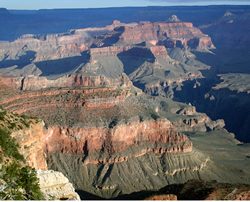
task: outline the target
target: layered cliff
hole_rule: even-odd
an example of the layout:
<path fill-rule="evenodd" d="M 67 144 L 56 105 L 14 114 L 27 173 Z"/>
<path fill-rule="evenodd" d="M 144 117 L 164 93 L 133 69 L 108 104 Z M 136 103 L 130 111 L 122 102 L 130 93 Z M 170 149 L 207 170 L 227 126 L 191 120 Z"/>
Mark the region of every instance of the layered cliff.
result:
<path fill-rule="evenodd" d="M 139 44 L 143 42 L 150 42 L 154 41 L 158 44 L 165 44 L 168 48 L 181 47 L 187 47 L 195 49 L 207 49 L 214 48 L 213 44 L 210 37 L 204 34 L 198 29 L 194 27 L 192 23 L 182 22 L 171 22 L 151 23 L 145 22 L 147 23 L 139 23 L 138 25 L 129 27 L 123 27 L 123 31 L 118 42 L 128 44 Z"/>
<path fill-rule="evenodd" d="M 0 70 L 1 74 L 12 76 L 42 75 L 47 76 L 53 75 L 55 76 L 75 71 L 80 66 L 90 60 L 89 56 L 98 53 L 113 55 L 127 51 L 129 46 L 135 46 L 139 45 L 143 46 L 162 45 L 168 48 L 173 48 L 177 47 L 203 51 L 215 48 L 209 36 L 204 34 L 197 28 L 188 22 L 160 22 L 156 23 L 146 22 L 126 24 L 116 21 L 112 25 L 99 28 L 89 28 L 73 30 L 67 33 L 40 36 L 32 35 L 25 35 L 14 41 L 10 42 L 0 42 L 0 65 L 3 69 Z"/>
<path fill-rule="evenodd" d="M 81 35 L 77 34 L 56 34 L 54 35 L 37 36 L 31 35 L 27 35 L 23 36 L 15 41 L 11 42 L 2 42 L 0 45 L 0 51 L 1 49 L 0 55 L 3 60 L 14 60 L 22 57 L 22 53 L 29 51 L 34 53 L 32 60 L 35 62 L 50 60 L 54 60 L 67 57 L 80 56 L 80 53 L 87 49 L 89 45 L 89 38 L 86 33 Z M 25 62 L 24 60 L 19 62 Z M 17 63 L 14 64 L 18 65 Z"/>
<path fill-rule="evenodd" d="M 223 120 L 212 121 L 206 114 L 198 113 L 194 107 L 176 102 L 164 97 L 173 97 L 174 90 L 181 90 L 184 82 L 203 78 L 202 70 L 209 69 L 209 66 L 199 62 L 195 54 L 208 51 L 214 47 L 210 37 L 204 34 L 191 23 L 180 22 L 174 17 L 172 22 L 163 22 L 157 23 L 145 22 L 126 24 L 117 21 L 108 27 L 72 30 L 69 34 L 42 36 L 25 36 L 14 42 L 0 44 L 4 49 L 1 53 L 3 57 L 0 82 L 0 103 L 4 108 L 21 115 L 27 114 L 41 119 L 45 122 L 36 122 L 21 132 L 17 130 L 13 135 L 20 143 L 22 152 L 30 165 L 38 169 L 51 169 L 59 171 L 68 177 L 83 198 L 87 193 L 106 198 L 111 198 L 144 190 L 157 190 L 172 183 L 183 183 L 190 179 L 216 180 L 224 182 L 240 182 L 249 183 L 249 162 L 247 146 L 239 149 L 238 143 L 232 135 L 225 130 Z M 41 182 L 46 193 L 55 193 L 56 198 L 77 198 L 76 194 L 70 195 L 72 187 L 60 173 L 41 172 Z M 151 95 L 164 95 L 153 97 L 145 94 L 132 83 Z M 55 185 L 54 178 L 61 183 Z M 201 84 L 195 81 L 197 87 Z M 47 50 L 50 43 L 51 50 Z M 17 68 L 11 64 L 18 64 Z M 49 188 L 44 185 L 51 184 Z"/>
<path fill-rule="evenodd" d="M 69 180 L 61 173 L 53 171 L 48 171 L 45 146 L 46 130 L 42 121 L 23 116 L 19 116 L 15 114 L 6 111 L 0 108 L 0 133 L 1 137 L 0 144 L 0 188 L 1 186 L 0 194 L 0 198 L 4 200 L 39 200 L 44 199 L 48 200 L 70 199 L 78 200 L 80 199 Z"/>
<path fill-rule="evenodd" d="M 102 75 L 93 75 L 93 76 L 78 74 L 70 74 L 72 75 L 67 75 L 60 77 L 56 79 L 49 79 L 45 77 L 34 76 L 20 77 L 0 77 L 0 81 L 3 85 L 16 90 L 27 91 L 34 91 L 51 88 L 61 88 L 80 87 L 85 88 L 83 87 L 92 88 L 97 88 L 108 87 L 121 86 L 125 87 L 126 86 L 131 86 L 131 82 L 129 80 L 126 75 L 121 74 L 118 78 L 107 78 L 106 76 Z"/>
<path fill-rule="evenodd" d="M 129 88 L 130 93 L 125 96 L 122 102 L 120 101 L 108 108 L 104 107 L 87 107 L 81 102 L 88 99 L 108 101 L 111 95 L 120 96 L 114 92 L 120 88 L 83 88 L 79 86 L 57 89 L 49 89 L 16 92 L 19 96 L 6 98 L 4 106 L 12 111 L 29 114 L 44 119 L 47 129 L 42 129 L 42 124 L 24 130 L 22 137 L 19 132 L 14 133 L 22 148 L 27 156 L 31 165 L 41 169 L 44 165 L 42 163 L 45 157 L 48 168 L 62 172 L 73 184 L 83 199 L 86 192 L 103 197 L 108 198 L 143 190 L 157 189 L 176 182 L 184 182 L 189 179 L 197 179 L 201 178 L 205 180 L 215 179 L 227 182 L 227 174 L 224 178 L 221 173 L 226 172 L 229 176 L 238 166 L 242 168 L 240 163 L 233 167 L 232 171 L 224 169 L 218 165 L 217 158 L 205 149 L 195 140 L 195 145 L 184 133 L 191 132 L 199 137 L 211 136 L 217 133 L 228 135 L 223 126 L 212 121 L 203 114 L 197 113 L 194 107 L 185 105 L 161 98 L 154 98 L 144 95 L 133 87 Z M 61 198 L 66 198 L 67 192 L 63 189 L 72 190 L 65 182 L 64 185 L 55 185 L 49 188 L 44 188 L 46 193 L 52 193 L 55 188 L 58 194 L 64 192 Z M 237 158 L 242 158 L 244 152 L 239 153 Z M 120 91 L 125 93 L 126 86 Z M 235 148 L 235 142 L 229 148 Z M 201 136 L 197 133 L 206 133 Z M 222 139 L 221 135 L 215 136 Z M 34 129 L 37 133 L 34 137 Z M 140 180 L 134 182 L 135 178 Z M 209 130 L 212 134 L 208 135 Z M 46 155 L 42 156 L 43 151 Z"/>
<path fill-rule="evenodd" d="M 96 165 L 101 164 L 110 164 L 129 161 L 129 158 L 142 156 L 148 153 L 162 154 L 167 153 L 184 153 L 192 151 L 192 144 L 187 137 L 178 133 L 168 120 L 159 120 L 157 121 L 151 121 L 135 122 L 128 124 L 118 125 L 113 128 L 74 128 L 50 127 L 48 131 L 48 136 L 46 139 L 46 149 L 48 153 L 55 153 L 68 154 L 83 155 L 84 160 L 83 161 L 84 164 L 92 164 Z M 133 147 L 137 147 L 141 149 L 126 156 L 126 152 Z"/>

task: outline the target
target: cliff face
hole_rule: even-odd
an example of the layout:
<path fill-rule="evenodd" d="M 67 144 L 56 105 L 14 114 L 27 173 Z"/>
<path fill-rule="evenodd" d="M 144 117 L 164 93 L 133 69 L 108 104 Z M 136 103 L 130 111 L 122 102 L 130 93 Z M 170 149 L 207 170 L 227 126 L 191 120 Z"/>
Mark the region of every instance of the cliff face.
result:
<path fill-rule="evenodd" d="M 0 63 L 2 67 L 15 69 L 17 67 L 15 74 L 35 74 L 40 75 L 47 71 L 46 68 L 51 62 L 51 67 L 60 72 L 57 68 L 56 64 L 70 59 L 71 61 L 72 69 L 66 66 L 62 69 L 67 69 L 71 70 L 75 68 L 86 60 L 88 55 L 88 50 L 92 56 L 92 54 L 109 52 L 109 54 L 117 54 L 126 51 L 128 46 L 135 46 L 141 43 L 146 43 L 143 45 L 163 45 L 169 48 L 175 48 L 175 47 L 205 50 L 215 48 L 210 37 L 204 34 L 190 23 L 184 22 L 166 22 L 152 23 L 148 22 L 142 23 L 134 23 L 126 24 L 115 21 L 112 25 L 100 28 L 90 28 L 74 30 L 68 33 L 39 36 L 31 35 L 25 35 L 18 39 L 12 42 L 0 42 Z M 46 61 L 51 61 L 48 64 L 44 63 Z M 5 74 L 12 73 L 3 71 Z M 121 46 L 115 48 L 114 45 Z M 56 73 L 55 71 L 51 71 L 51 73 Z M 76 61 L 72 64 L 72 60 Z M 64 63 L 60 63 L 61 67 Z M 23 72 L 19 69 L 23 69 L 24 68 Z M 99 50 L 95 48 L 101 48 Z M 31 70 L 31 65 L 33 69 Z"/>
<path fill-rule="evenodd" d="M 79 196 L 75 191 L 73 186 L 69 181 L 62 173 L 50 170 L 46 171 L 42 171 L 38 170 L 37 173 L 41 190 L 45 196 L 45 200 L 80 200 Z"/>
<path fill-rule="evenodd" d="M 62 173 L 51 171 L 47 171 L 48 168 L 47 163 L 47 157 L 45 153 L 45 144 L 46 130 L 42 121 L 32 119 L 26 116 L 19 116 L 16 114 L 11 113 L 0 108 L 0 131 L 1 135 L 0 148 L 0 165 L 1 171 L 0 182 L 1 192 L 0 190 L 1 199 L 17 200 L 21 199 L 26 200 L 35 200 L 68 199 L 73 199 L 78 200 L 80 199 L 74 190 L 73 186 L 69 182 L 69 181 Z M 13 183 L 14 187 L 12 189 Z"/>
<path fill-rule="evenodd" d="M 12 137 L 16 139 L 16 140 L 20 146 L 19 150 L 26 160 L 27 164 L 31 167 L 37 169 L 46 170 L 48 169 L 46 160 L 45 147 L 45 133 L 44 123 L 42 122 L 36 122 L 38 123 L 33 123 L 26 129 L 16 131 L 11 134 Z"/>
<path fill-rule="evenodd" d="M 19 116 L 1 109 L 0 110 L 0 127 L 1 131 L 4 131 L 10 134 L 10 136 L 14 139 L 18 146 L 18 151 L 23 157 L 28 165 L 36 169 L 41 169 L 46 170 L 47 168 L 46 158 L 45 151 L 45 138 L 46 131 L 44 128 L 44 123 L 41 121 L 29 118 L 25 116 Z M 14 154 L 14 147 L 9 146 Z M 2 139 L 1 145 L 4 144 L 4 139 Z M 5 138 L 4 134 L 1 134 L 2 138 Z M 10 143 L 6 142 L 6 146 Z M 2 145 L 1 146 L 2 151 Z"/>
<path fill-rule="evenodd" d="M 3 56 L 7 50 L 9 54 L 6 59 L 14 59 L 19 56 L 20 51 L 32 51 L 35 53 L 35 57 L 34 62 L 44 61 L 49 60 L 53 60 L 61 58 L 71 57 L 76 56 L 80 56 L 80 53 L 88 48 L 88 35 L 58 35 L 49 35 L 42 37 L 31 36 L 27 35 L 13 42 L 4 42 L 0 44 L 0 55 Z"/>
<path fill-rule="evenodd" d="M 130 124 L 123 125 L 119 125 L 111 129 L 103 128 L 73 128 L 53 127 L 49 128 L 46 140 L 46 149 L 48 153 L 55 153 L 83 155 L 85 159 L 84 164 L 109 164 L 127 161 L 130 157 L 123 153 L 130 149 L 129 148 L 137 146 L 142 149 L 131 155 L 138 156 L 145 155 L 152 152 L 161 154 L 166 153 L 184 153 L 192 151 L 192 144 L 185 135 L 179 134 L 168 120 L 160 120 L 158 121 L 154 121 L 134 122 Z M 104 155 L 99 158 L 94 157 L 93 153 L 104 153 Z"/>
<path fill-rule="evenodd" d="M 135 26 L 129 27 L 124 27 L 124 31 L 120 37 L 120 42 L 127 44 L 139 44 L 143 42 L 150 42 L 155 41 L 155 43 L 161 44 L 161 43 L 165 45 L 169 48 L 180 47 L 188 47 L 196 49 L 207 49 L 214 48 L 211 38 L 204 34 L 198 29 L 194 27 L 192 23 L 176 22 L 172 23 L 141 23 Z"/>
<path fill-rule="evenodd" d="M 48 128 L 43 130 L 41 125 L 31 124 L 27 130 L 19 131 L 13 134 L 20 143 L 22 151 L 26 154 L 29 164 L 39 169 L 46 169 L 44 162 L 45 157 L 49 169 L 60 171 L 67 176 L 77 190 L 84 191 L 107 198 L 115 197 L 121 194 L 127 194 L 147 189 L 158 189 L 168 184 L 185 181 L 189 179 L 213 179 L 226 180 L 220 175 L 226 170 L 221 169 L 206 150 L 200 151 L 203 146 L 195 145 L 187 136 L 181 133 L 190 131 L 194 134 L 199 133 L 227 133 L 223 129 L 204 115 L 198 114 L 193 107 L 178 103 L 162 98 L 154 98 L 138 93 L 135 88 L 94 88 L 70 87 L 72 88 L 48 89 L 16 92 L 19 97 L 11 97 L 5 100 L 4 106 L 12 111 L 34 115 L 44 119 Z M 54 176 L 45 175 L 43 184 L 53 184 L 49 187 L 42 187 L 45 193 L 54 193 L 57 198 L 68 198 L 73 188 L 65 182 L 61 182 L 61 176 L 56 180 L 59 184 L 52 183 Z M 123 101 L 107 108 L 98 104 L 108 101 L 111 96 L 120 97 L 119 93 L 125 92 L 130 91 Z M 87 107 L 81 103 L 91 99 L 96 100 L 100 99 L 94 107 Z M 232 171 L 225 171 L 231 175 Z M 138 182 L 132 179 L 139 179 Z"/>
<path fill-rule="evenodd" d="M 0 77 L 0 80 L 2 84 L 16 90 L 27 91 L 34 91 L 51 88 L 81 87 L 96 88 L 94 87 L 99 88 L 109 86 L 109 87 L 116 86 L 121 86 L 125 87 L 127 86 L 131 86 L 131 82 L 127 78 L 125 74 L 120 76 L 119 78 L 108 78 L 102 75 L 90 76 L 79 74 L 71 74 L 73 75 L 69 75 L 63 76 L 57 79 L 49 79 L 45 77 L 34 76 L 20 77 Z"/>

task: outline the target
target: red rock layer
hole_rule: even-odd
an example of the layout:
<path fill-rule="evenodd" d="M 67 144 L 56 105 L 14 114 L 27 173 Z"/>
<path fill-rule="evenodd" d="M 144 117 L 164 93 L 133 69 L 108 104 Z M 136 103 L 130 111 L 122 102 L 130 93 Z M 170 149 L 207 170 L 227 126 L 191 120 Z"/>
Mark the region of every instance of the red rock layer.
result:
<path fill-rule="evenodd" d="M 55 88 L 76 87 L 88 87 L 92 88 L 97 87 L 116 86 L 131 86 L 132 84 L 125 74 L 122 75 L 116 79 L 107 78 L 107 77 L 101 75 L 99 76 L 86 76 L 79 74 L 72 74 L 74 75 L 69 75 L 63 76 L 57 79 L 51 80 L 45 77 L 34 76 L 20 77 L 0 77 L 0 81 L 7 86 L 12 87 L 13 89 L 25 91 L 31 91 L 51 88 Z"/>
<path fill-rule="evenodd" d="M 185 135 L 179 134 L 168 120 L 156 120 L 158 121 L 148 120 L 150 121 L 139 122 L 135 122 L 128 124 L 119 125 L 113 128 L 78 128 L 56 127 L 49 127 L 48 134 L 46 140 L 46 149 L 48 153 L 55 153 L 55 152 L 71 154 L 83 154 L 91 157 L 91 153 L 105 153 L 106 157 L 94 159 L 91 158 L 85 161 L 86 164 L 109 163 L 114 163 L 126 161 L 129 157 L 138 157 L 151 152 L 158 154 L 169 153 L 188 152 L 192 151 L 192 144 Z M 135 147 L 142 148 L 131 156 L 125 156 L 121 153 L 131 147 Z M 153 147 L 146 147 L 142 145 L 150 145 Z M 115 154 L 115 158 L 111 156 Z"/>
<path fill-rule="evenodd" d="M 204 34 L 197 28 L 193 27 L 192 23 L 181 22 L 171 23 L 152 23 L 148 22 L 146 23 L 141 23 L 135 26 L 128 27 L 124 26 L 124 31 L 120 37 L 120 42 L 127 44 L 138 44 L 143 42 L 147 42 L 152 43 L 153 40 L 155 45 L 156 42 L 161 43 L 166 40 L 167 44 L 166 45 L 170 47 L 181 46 L 195 48 L 201 48 L 201 49 L 205 48 L 209 49 L 210 48 L 214 48 L 211 38 Z M 196 41 L 194 42 L 191 41 Z"/>
<path fill-rule="evenodd" d="M 13 96 L 0 101 L 0 105 L 4 106 L 5 109 L 19 114 L 35 111 L 46 108 L 51 108 L 60 107 L 69 108 L 80 107 L 88 109 L 102 109 L 111 108 L 123 101 L 129 96 L 129 88 L 125 88 L 118 92 L 114 86 L 110 88 L 105 88 L 83 89 L 57 89 L 38 91 L 29 91 L 20 93 Z M 63 100 L 57 98 L 59 95 Z M 70 95 L 70 97 L 66 96 Z M 62 98 L 65 97 L 65 99 Z"/>

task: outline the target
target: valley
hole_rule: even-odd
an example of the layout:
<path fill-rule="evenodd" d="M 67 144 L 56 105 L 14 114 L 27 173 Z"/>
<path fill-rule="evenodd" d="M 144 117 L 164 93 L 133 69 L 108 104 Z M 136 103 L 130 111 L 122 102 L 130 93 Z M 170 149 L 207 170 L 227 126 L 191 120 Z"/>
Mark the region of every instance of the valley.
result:
<path fill-rule="evenodd" d="M 132 199 L 152 197 L 177 197 L 177 199 L 187 199 L 185 189 L 194 186 L 192 179 L 206 189 L 214 191 L 200 199 L 214 199 L 218 196 L 232 199 L 249 196 L 250 175 L 249 92 L 249 62 L 246 56 L 249 52 L 248 26 L 238 30 L 239 23 L 248 23 L 250 19 L 247 6 L 243 11 L 236 6 L 223 8 L 218 6 L 215 17 L 207 16 L 198 20 L 188 20 L 188 15 L 184 13 L 177 16 L 172 12 L 167 19 L 144 21 L 113 20 L 112 24 L 105 23 L 101 26 L 79 27 L 62 32 L 34 33 L 28 32 L 12 40 L 0 42 L 0 104 L 3 114 L 0 118 L 0 127 L 8 128 L 10 134 L 20 146 L 19 150 L 26 160 L 27 165 L 41 171 L 39 175 L 43 192 L 55 194 L 57 199 Z M 240 187 L 239 192 L 231 194 L 236 185 Z M 48 181 L 54 189 L 45 186 L 48 175 Z M 56 179 L 65 185 L 59 189 Z"/>

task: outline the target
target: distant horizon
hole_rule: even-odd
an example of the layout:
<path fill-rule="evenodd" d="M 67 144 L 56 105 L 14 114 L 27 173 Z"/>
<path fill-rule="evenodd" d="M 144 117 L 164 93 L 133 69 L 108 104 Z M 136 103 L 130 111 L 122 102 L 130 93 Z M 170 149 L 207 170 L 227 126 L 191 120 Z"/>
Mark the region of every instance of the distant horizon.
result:
<path fill-rule="evenodd" d="M 113 6 L 107 7 L 78 7 L 56 8 L 47 8 L 29 9 L 20 9 L 10 8 L 0 7 L 0 9 L 5 9 L 9 11 L 31 11 L 48 10 L 70 10 L 93 9 L 103 9 L 128 8 L 138 8 L 155 7 L 201 7 L 218 6 L 250 6 L 250 4 L 212 4 L 210 5 L 170 5 L 162 6 L 158 5 L 148 6 L 117 6 L 111 7 Z"/>
<path fill-rule="evenodd" d="M 233 0 L 187 0 L 139 0 L 135 2 L 134 0 L 123 0 L 122 2 L 115 0 L 107 0 L 103 1 L 99 0 L 93 0 L 90 2 L 83 0 L 37 0 L 34 3 L 34 0 L 28 0 L 24 1 L 16 0 L 0 0 L 0 8 L 5 8 L 8 10 L 30 10 L 53 9 L 88 9 L 94 8 L 92 9 L 105 8 L 112 8 L 135 7 L 147 7 L 160 6 L 164 7 L 169 6 L 246 6 L 250 5 L 250 0 L 239 0 L 241 1 Z"/>

